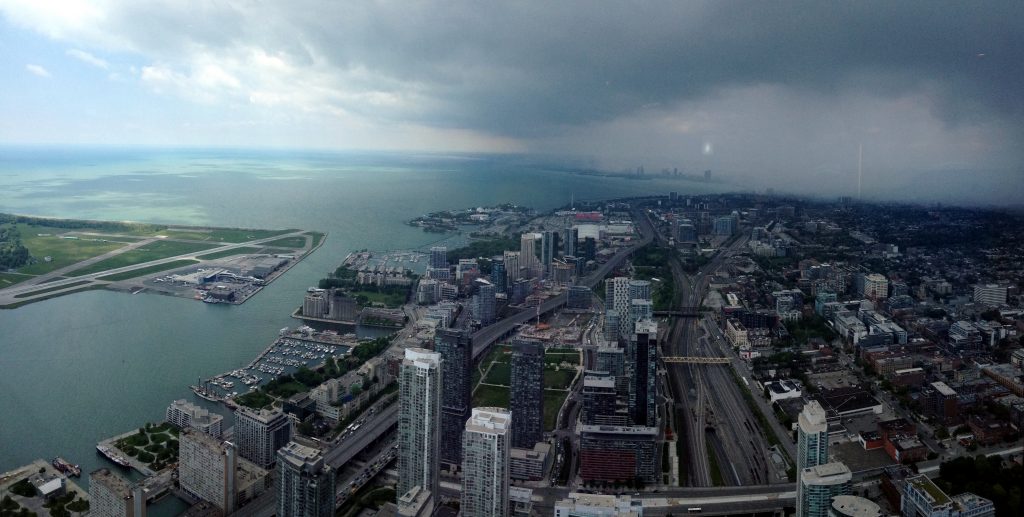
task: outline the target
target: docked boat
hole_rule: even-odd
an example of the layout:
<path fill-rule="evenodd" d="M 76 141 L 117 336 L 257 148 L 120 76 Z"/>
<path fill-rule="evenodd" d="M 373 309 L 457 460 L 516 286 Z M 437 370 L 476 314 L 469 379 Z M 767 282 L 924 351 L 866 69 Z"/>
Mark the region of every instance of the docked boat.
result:
<path fill-rule="evenodd" d="M 97 445 L 97 451 L 109 460 L 118 465 L 129 469 L 132 465 L 126 457 L 116 452 L 110 447 L 103 445 Z"/>
<path fill-rule="evenodd" d="M 81 475 L 81 469 L 78 465 L 72 464 L 66 460 L 60 457 L 55 457 L 51 463 L 54 468 L 67 476 L 78 477 Z"/>
<path fill-rule="evenodd" d="M 190 387 L 195 394 L 201 398 L 213 402 L 218 402 L 221 400 L 202 386 L 194 385 Z"/>

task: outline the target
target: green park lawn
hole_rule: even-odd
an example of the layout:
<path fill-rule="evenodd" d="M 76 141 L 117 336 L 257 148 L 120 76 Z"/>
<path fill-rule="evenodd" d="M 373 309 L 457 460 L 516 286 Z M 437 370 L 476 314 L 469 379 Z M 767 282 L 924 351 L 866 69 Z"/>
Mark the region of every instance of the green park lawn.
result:
<path fill-rule="evenodd" d="M 178 255 L 196 252 L 218 246 L 214 244 L 206 244 L 169 241 L 155 241 L 141 247 L 119 254 L 82 268 L 70 272 L 67 276 L 79 276 L 148 262 Z"/>
<path fill-rule="evenodd" d="M 98 280 L 113 281 L 119 281 L 174 269 L 190 265 L 199 263 L 199 261 L 190 259 L 183 259 L 161 264 L 160 264 L 120 273 L 99 277 Z"/>
<path fill-rule="evenodd" d="M 18 229 L 21 235 L 22 242 L 29 252 L 39 262 L 19 268 L 18 272 L 31 275 L 40 275 L 124 247 L 127 243 L 119 242 L 101 242 L 88 237 L 75 239 L 69 239 L 61 238 L 58 234 L 72 230 L 23 224 L 17 224 Z M 51 261 L 46 262 L 42 259 L 47 256 L 51 257 Z"/>
<path fill-rule="evenodd" d="M 212 260 L 236 255 L 251 254 L 255 254 L 260 252 L 262 248 L 250 247 L 242 247 L 220 251 L 198 256 L 197 258 L 204 260 Z"/>
<path fill-rule="evenodd" d="M 289 248 L 304 248 L 306 244 L 306 238 L 302 236 L 292 236 L 279 239 L 265 243 L 266 246 L 282 247 Z"/>
<path fill-rule="evenodd" d="M 222 243 L 238 243 L 267 238 L 296 231 L 295 229 L 277 230 L 231 229 L 208 229 L 175 227 L 161 231 L 150 232 L 154 235 L 162 235 L 172 239 L 195 240 Z"/>

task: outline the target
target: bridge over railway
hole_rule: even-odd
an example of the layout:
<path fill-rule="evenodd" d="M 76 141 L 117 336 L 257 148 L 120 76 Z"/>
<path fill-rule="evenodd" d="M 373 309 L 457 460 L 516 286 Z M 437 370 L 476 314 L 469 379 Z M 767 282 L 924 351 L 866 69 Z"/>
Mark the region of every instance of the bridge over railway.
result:
<path fill-rule="evenodd" d="M 671 316 L 691 318 L 695 318 L 700 316 L 699 307 L 693 306 L 688 306 L 676 309 L 666 310 L 656 310 L 652 312 L 656 316 Z"/>
<path fill-rule="evenodd" d="M 694 356 L 670 356 L 662 358 L 665 363 L 682 364 L 729 364 L 731 359 L 724 357 Z"/>

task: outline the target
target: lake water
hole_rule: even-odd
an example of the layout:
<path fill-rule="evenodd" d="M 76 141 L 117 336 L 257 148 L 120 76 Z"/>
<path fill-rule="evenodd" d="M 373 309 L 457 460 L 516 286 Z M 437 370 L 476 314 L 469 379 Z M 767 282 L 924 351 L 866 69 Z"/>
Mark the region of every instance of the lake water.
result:
<path fill-rule="evenodd" d="M 198 379 L 245 365 L 275 338 L 279 328 L 296 324 L 288 313 L 301 303 L 304 290 L 334 268 L 352 250 L 415 248 L 429 245 L 441 237 L 404 225 L 405 220 L 427 212 L 511 202 L 546 210 L 570 201 L 675 192 L 700 193 L 705 185 L 665 179 L 639 180 L 585 176 L 542 170 L 521 157 L 200 150 L 52 148 L 0 147 L 0 212 L 60 217 L 275 229 L 296 228 L 329 232 L 325 245 L 242 306 L 211 305 L 166 296 L 90 291 L 0 312 L 0 471 L 58 454 L 82 466 L 86 473 L 107 464 L 95 452 L 96 441 L 162 418 L 167 405 L 178 397 L 200 402 L 187 388 Z"/>

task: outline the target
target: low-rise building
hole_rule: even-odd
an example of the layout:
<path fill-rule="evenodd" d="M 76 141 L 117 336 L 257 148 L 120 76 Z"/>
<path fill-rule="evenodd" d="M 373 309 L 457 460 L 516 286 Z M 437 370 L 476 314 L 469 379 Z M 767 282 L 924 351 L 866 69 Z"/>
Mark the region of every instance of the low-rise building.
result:
<path fill-rule="evenodd" d="M 902 517 L 992 517 L 995 513 L 994 505 L 991 501 L 968 492 L 951 498 L 924 474 L 906 478 L 902 485 L 901 511 Z"/>
<path fill-rule="evenodd" d="M 517 480 L 534 481 L 543 479 L 550 468 L 551 463 L 550 444 L 542 441 L 536 443 L 532 449 L 526 449 L 512 448 L 510 454 L 510 477 Z"/>

